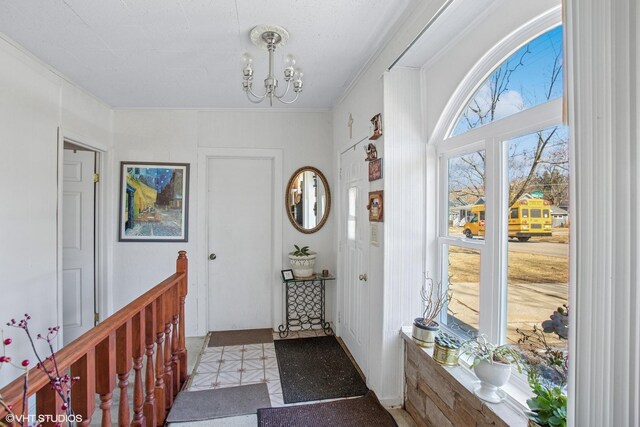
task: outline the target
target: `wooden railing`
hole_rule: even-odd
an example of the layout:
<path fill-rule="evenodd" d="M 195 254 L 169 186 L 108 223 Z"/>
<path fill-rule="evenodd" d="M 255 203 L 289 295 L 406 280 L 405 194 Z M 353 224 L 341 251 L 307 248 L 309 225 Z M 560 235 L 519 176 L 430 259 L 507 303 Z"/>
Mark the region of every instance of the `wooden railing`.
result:
<path fill-rule="evenodd" d="M 56 353 L 56 361 L 61 372 L 70 371 L 72 376 L 79 376 L 79 381 L 71 388 L 71 406 L 75 415 L 82 418 L 80 425 L 89 425 L 96 409 L 96 394 L 100 396 L 101 422 L 103 427 L 111 426 L 112 394 L 117 385 L 120 391 L 117 425 L 146 426 L 153 427 L 162 425 L 175 397 L 187 378 L 187 353 L 185 345 L 185 300 L 188 289 L 188 263 L 185 251 L 179 251 L 176 272 L 150 290 Z M 29 372 L 29 386 L 26 397 L 36 394 L 36 413 L 55 417 L 65 414 L 60 397 L 50 386 L 50 380 L 44 372 L 35 368 Z M 16 415 L 20 416 L 23 399 L 23 378 L 18 378 L 0 391 L 1 395 Z M 134 372 L 133 403 L 133 417 L 129 409 L 129 378 L 132 367 Z M 0 422 L 7 415 L 0 410 Z M 143 360 L 146 356 L 146 367 L 143 375 Z"/>

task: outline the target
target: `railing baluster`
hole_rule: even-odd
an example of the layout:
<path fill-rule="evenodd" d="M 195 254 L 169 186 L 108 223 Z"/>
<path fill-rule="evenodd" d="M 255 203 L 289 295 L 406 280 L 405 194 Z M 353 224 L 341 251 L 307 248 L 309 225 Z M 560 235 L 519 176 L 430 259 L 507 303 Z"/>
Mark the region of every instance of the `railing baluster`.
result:
<path fill-rule="evenodd" d="M 180 251 L 176 263 L 176 272 L 185 274 L 184 278 L 180 280 L 178 287 L 179 291 L 179 344 L 178 353 L 180 364 L 180 387 L 184 384 L 187 379 L 188 374 L 187 367 L 187 355 L 185 339 L 185 304 L 188 287 L 188 260 L 186 256 L 186 251 Z"/>
<path fill-rule="evenodd" d="M 101 403 L 100 407 L 102 411 L 102 427 L 111 427 L 111 419 L 112 393 L 115 388 L 116 364 L 116 334 L 113 332 L 97 345 L 95 357 L 96 359 L 95 367 L 96 391 L 100 396 Z"/>
<path fill-rule="evenodd" d="M 71 366 L 71 375 L 74 377 L 80 377 L 78 381 L 73 387 L 71 395 L 71 404 L 75 414 L 82 417 L 81 426 L 89 426 L 95 410 L 95 392 L 96 388 L 95 379 L 95 349 L 92 348 L 83 356 Z"/>
<path fill-rule="evenodd" d="M 116 370 L 118 377 L 118 386 L 120 389 L 120 396 L 118 412 L 118 424 L 121 426 L 129 425 L 131 420 L 130 415 L 128 389 L 130 372 L 132 365 L 132 323 L 130 319 L 117 329 L 116 334 Z"/>
<path fill-rule="evenodd" d="M 164 355 L 165 394 L 166 406 L 167 409 L 171 407 L 173 400 L 173 377 L 172 362 L 171 345 L 172 313 L 172 293 L 170 291 L 164 294 L 164 312 L 165 332 Z"/>
<path fill-rule="evenodd" d="M 134 374 L 134 388 L 133 405 L 134 415 L 131 424 L 132 427 L 140 427 L 146 424 L 143 411 L 144 403 L 142 376 L 143 359 L 145 348 L 145 310 L 143 309 L 133 317 L 132 324 L 133 345 L 132 349 Z"/>
<path fill-rule="evenodd" d="M 145 340 L 147 361 L 146 365 L 145 382 L 146 393 L 144 407 L 144 411 L 147 427 L 156 427 L 157 423 L 157 411 L 156 407 L 154 365 L 153 361 L 156 333 L 155 310 L 156 312 L 156 301 L 154 301 L 145 308 Z"/>
<path fill-rule="evenodd" d="M 156 321 L 156 387 L 155 391 L 157 419 L 157 425 L 161 425 L 164 424 L 166 413 L 165 388 L 164 377 L 164 354 L 163 350 L 164 334 L 164 295 L 160 295 L 156 301 L 155 313 Z"/>
<path fill-rule="evenodd" d="M 181 382 L 180 381 L 180 361 L 178 355 L 179 323 L 179 313 L 178 286 L 171 289 L 172 297 L 172 321 L 171 356 L 172 375 L 173 383 L 173 391 L 175 397 L 180 389 Z"/>

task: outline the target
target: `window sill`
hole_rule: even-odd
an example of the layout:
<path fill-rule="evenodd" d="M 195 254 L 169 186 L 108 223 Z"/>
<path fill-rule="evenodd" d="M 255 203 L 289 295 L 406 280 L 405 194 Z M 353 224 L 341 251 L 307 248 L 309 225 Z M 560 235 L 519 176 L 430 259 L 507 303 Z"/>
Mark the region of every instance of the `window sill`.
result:
<path fill-rule="evenodd" d="M 484 406 L 498 418 L 504 422 L 508 426 L 527 426 L 527 418 L 525 414 L 526 407 L 524 403 L 527 397 L 525 392 L 521 391 L 515 383 L 511 382 L 501 389 L 508 395 L 503 403 L 495 404 L 481 401 Z M 445 367 L 440 365 L 433 361 L 433 365 L 437 366 L 442 375 L 450 377 L 464 387 L 474 398 L 479 400 L 473 393 L 474 388 L 478 385 L 478 379 L 468 367 L 461 366 L 451 367 Z M 411 333 L 411 327 L 402 327 L 401 334 L 407 345 L 419 350 L 422 355 L 432 361 L 433 352 L 432 348 L 427 349 L 419 346 L 412 340 Z"/>

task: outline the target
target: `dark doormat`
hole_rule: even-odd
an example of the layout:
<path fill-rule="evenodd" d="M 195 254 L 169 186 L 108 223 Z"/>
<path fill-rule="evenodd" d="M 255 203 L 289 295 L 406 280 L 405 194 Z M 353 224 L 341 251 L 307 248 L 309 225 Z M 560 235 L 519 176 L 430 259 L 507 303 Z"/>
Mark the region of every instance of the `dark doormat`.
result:
<path fill-rule="evenodd" d="M 273 342 L 273 333 L 271 329 L 249 329 L 247 330 L 213 331 L 209 333 L 209 338 L 208 347 L 228 346 L 237 345 L 268 343 Z"/>
<path fill-rule="evenodd" d="M 284 403 L 290 403 L 356 396 L 361 396 L 367 393 L 368 389 L 362 378 L 334 336 L 282 340 L 275 341 L 275 348 L 280 374 Z"/>
<path fill-rule="evenodd" d="M 321 403 L 262 409 L 258 409 L 258 427 L 292 426 L 318 427 L 322 426 L 341 427 L 365 426 L 370 427 L 393 427 L 398 426 L 392 416 L 381 406 L 374 393 L 370 391 L 363 397 Z"/>
<path fill-rule="evenodd" d="M 271 408 L 270 400 L 266 383 L 255 384 L 209 390 L 189 391 L 179 392 L 166 419 L 166 423 L 188 422 L 243 415 L 256 413 L 259 408 Z"/>

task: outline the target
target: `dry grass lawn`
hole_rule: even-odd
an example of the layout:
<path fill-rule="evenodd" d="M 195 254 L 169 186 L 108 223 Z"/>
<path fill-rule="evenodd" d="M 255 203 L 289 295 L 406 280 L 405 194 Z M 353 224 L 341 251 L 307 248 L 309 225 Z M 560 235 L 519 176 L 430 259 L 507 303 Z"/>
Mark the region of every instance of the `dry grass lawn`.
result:
<path fill-rule="evenodd" d="M 568 283 L 568 258 L 510 251 L 509 255 L 508 278 L 510 283 L 526 284 L 549 283 Z M 449 272 L 452 282 L 477 282 L 479 278 L 480 258 L 479 251 L 460 247 L 451 246 L 449 252 Z"/>

